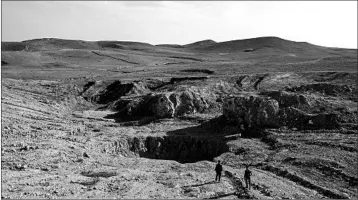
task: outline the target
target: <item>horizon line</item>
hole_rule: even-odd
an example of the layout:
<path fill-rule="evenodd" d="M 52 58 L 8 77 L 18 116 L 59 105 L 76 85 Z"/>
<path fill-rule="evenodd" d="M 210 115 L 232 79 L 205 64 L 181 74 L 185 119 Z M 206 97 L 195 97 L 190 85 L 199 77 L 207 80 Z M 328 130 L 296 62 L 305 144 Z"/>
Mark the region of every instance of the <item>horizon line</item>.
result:
<path fill-rule="evenodd" d="M 147 44 L 154 46 L 163 45 L 176 45 L 183 46 L 196 43 L 198 42 L 207 41 L 212 41 L 216 43 L 221 43 L 237 41 L 250 40 L 262 38 L 275 38 L 292 42 L 301 43 L 305 43 L 317 46 L 331 48 L 349 49 L 356 50 L 357 48 L 338 47 L 317 45 L 310 42 L 304 41 L 299 41 L 289 40 L 281 37 L 275 36 L 258 36 L 260 37 L 256 37 L 237 39 L 221 41 L 216 41 L 212 39 L 205 39 L 192 42 L 185 44 L 165 43 L 152 44 L 152 43 L 142 41 L 124 40 L 114 40 L 110 39 L 106 40 L 93 40 L 75 39 L 51 37 L 42 37 L 17 41 L 3 41 L 3 40 L 0 42 L 25 42 L 33 40 L 53 39 L 62 40 L 80 41 L 89 42 L 99 42 L 104 41 L 123 42 L 131 42 Z"/>

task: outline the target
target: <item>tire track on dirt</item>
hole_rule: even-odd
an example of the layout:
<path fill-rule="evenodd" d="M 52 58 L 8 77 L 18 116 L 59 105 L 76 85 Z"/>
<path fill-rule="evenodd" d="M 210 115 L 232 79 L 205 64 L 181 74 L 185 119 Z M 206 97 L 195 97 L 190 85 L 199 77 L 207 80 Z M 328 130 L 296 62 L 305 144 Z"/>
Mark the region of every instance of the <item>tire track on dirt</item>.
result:
<path fill-rule="evenodd" d="M 226 177 L 230 180 L 232 184 L 235 188 L 236 191 L 235 194 L 239 199 L 254 199 L 255 197 L 253 195 L 249 194 L 247 190 L 244 187 L 243 183 L 241 179 L 236 177 L 232 172 L 225 170 L 224 172 Z"/>
<path fill-rule="evenodd" d="M 34 114 L 43 115 L 47 116 L 45 115 L 50 115 L 51 117 L 52 113 L 46 112 L 47 111 L 37 110 L 29 107 L 21 106 L 23 105 L 18 105 L 14 103 L 8 102 L 3 102 L 1 103 L 6 104 L 10 106 L 15 108 L 22 109 L 25 111 L 32 112 Z"/>

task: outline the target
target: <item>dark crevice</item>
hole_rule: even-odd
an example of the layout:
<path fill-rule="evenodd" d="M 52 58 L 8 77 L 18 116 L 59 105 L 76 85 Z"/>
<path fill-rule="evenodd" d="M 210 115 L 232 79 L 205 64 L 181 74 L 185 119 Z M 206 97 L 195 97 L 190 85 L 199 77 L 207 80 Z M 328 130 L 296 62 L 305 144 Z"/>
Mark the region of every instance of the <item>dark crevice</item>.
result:
<path fill-rule="evenodd" d="M 214 71 L 206 69 L 187 69 L 185 70 L 180 70 L 183 72 L 194 72 L 192 73 L 197 72 L 209 74 L 214 74 Z"/>
<path fill-rule="evenodd" d="M 116 80 L 105 88 L 105 89 L 96 94 L 91 96 L 90 99 L 93 103 L 94 102 L 101 104 L 106 104 L 114 101 L 125 95 L 127 95 L 134 87 L 134 83 L 127 83 L 125 84 L 121 83 L 121 81 Z"/>
<path fill-rule="evenodd" d="M 172 84 L 183 81 L 192 80 L 205 80 L 209 78 L 210 77 L 205 76 L 203 77 L 175 77 L 171 78 L 170 83 Z"/>
<path fill-rule="evenodd" d="M 191 63 L 183 62 L 169 62 L 171 63 L 166 63 L 163 65 L 168 65 L 181 64 L 189 64 Z"/>
<path fill-rule="evenodd" d="M 87 91 L 91 86 L 95 85 L 96 82 L 94 81 L 89 81 L 88 83 L 83 86 L 83 91 L 78 95 L 81 95 Z"/>
<path fill-rule="evenodd" d="M 176 56 L 172 56 L 168 58 L 182 59 L 190 60 L 202 62 L 204 61 L 201 59 L 189 57 L 182 57 Z"/>
<path fill-rule="evenodd" d="M 263 75 L 265 76 L 258 77 L 258 79 L 254 84 L 254 86 L 255 90 L 259 90 L 259 85 L 264 79 L 265 78 L 269 75 L 267 74 Z"/>
<path fill-rule="evenodd" d="M 115 176 L 118 174 L 115 172 L 107 172 L 103 171 L 105 172 L 81 172 L 81 175 L 88 177 L 96 178 L 101 177 L 107 178 L 110 177 Z"/>

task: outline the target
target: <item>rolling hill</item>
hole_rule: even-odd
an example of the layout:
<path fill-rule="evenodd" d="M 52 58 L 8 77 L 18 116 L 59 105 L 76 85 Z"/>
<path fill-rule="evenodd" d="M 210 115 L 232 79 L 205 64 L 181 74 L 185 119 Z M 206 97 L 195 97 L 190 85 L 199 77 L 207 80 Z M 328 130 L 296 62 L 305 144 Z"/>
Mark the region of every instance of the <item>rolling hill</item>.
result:
<path fill-rule="evenodd" d="M 183 45 L 170 44 L 154 45 L 146 43 L 125 41 L 89 41 L 48 38 L 28 40 L 20 42 L 2 42 L 2 60 L 6 63 L 3 68 L 3 76 L 25 73 L 24 69 L 28 69 L 39 76 L 51 78 L 57 77 L 56 73 L 60 73 L 65 69 L 73 69 L 78 73 L 95 74 L 103 76 L 121 76 L 128 72 L 138 72 L 137 76 L 146 76 L 170 74 L 175 75 L 181 70 L 196 68 L 200 70 L 214 70 L 216 75 L 224 74 L 249 73 L 265 70 L 270 71 L 289 71 L 322 70 L 329 71 L 336 66 L 340 66 L 339 70 L 351 71 L 356 69 L 357 59 L 357 50 L 353 49 L 334 48 L 318 46 L 304 42 L 296 42 L 274 37 L 261 37 L 255 38 L 222 42 L 216 42 L 212 40 L 205 40 Z"/>

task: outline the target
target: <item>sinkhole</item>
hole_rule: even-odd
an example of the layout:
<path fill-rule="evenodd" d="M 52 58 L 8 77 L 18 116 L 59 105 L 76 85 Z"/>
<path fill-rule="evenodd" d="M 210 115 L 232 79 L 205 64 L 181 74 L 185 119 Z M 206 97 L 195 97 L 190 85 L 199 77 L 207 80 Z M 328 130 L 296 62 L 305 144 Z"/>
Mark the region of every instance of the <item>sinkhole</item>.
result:
<path fill-rule="evenodd" d="M 182 163 L 192 163 L 204 160 L 213 161 L 214 158 L 219 156 L 224 153 L 230 151 L 226 141 L 215 138 L 186 136 L 162 136 L 158 137 L 150 136 L 145 137 L 133 137 L 123 138 L 112 143 L 110 148 L 107 148 L 106 152 L 110 151 L 113 153 L 128 157 L 140 157 L 153 159 L 172 160 Z"/>

